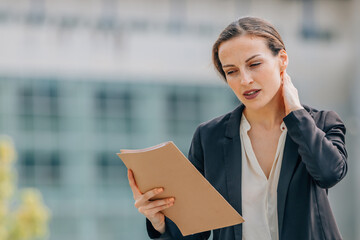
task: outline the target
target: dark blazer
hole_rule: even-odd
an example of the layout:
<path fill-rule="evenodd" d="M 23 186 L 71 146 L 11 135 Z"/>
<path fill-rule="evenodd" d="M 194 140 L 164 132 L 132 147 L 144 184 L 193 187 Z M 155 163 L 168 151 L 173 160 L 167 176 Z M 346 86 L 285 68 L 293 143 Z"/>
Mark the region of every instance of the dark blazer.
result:
<path fill-rule="evenodd" d="M 327 195 L 327 189 L 339 182 L 347 174 L 347 152 L 345 148 L 345 127 L 339 116 L 333 111 L 319 111 L 303 104 L 304 109 L 297 110 L 290 113 L 283 119 L 288 131 L 286 139 L 283 158 L 277 192 L 279 240 L 325 240 L 342 239 L 330 207 Z M 240 119 L 245 105 L 241 104 L 234 111 L 200 125 L 195 132 L 191 145 L 188 158 L 205 177 L 241 215 L 242 212 L 241 189 L 241 152 L 239 131 Z M 147 220 L 147 229 L 150 238 L 179 240 L 181 239 L 192 240 L 209 239 L 210 231 L 183 237 L 177 227 L 170 219 L 166 218 L 166 232 L 161 235 L 152 227 L 151 223 Z M 242 240 L 242 224 L 234 226 L 213 230 L 213 240 Z"/>

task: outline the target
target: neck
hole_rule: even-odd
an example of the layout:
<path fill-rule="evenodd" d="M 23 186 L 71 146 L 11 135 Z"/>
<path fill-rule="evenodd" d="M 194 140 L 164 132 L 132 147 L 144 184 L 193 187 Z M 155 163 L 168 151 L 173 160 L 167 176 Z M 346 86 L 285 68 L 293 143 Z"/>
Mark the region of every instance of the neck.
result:
<path fill-rule="evenodd" d="M 286 114 L 285 111 L 285 107 L 282 95 L 279 91 L 270 102 L 266 105 L 259 109 L 251 109 L 245 107 L 243 113 L 251 126 L 260 127 L 264 129 L 269 130 L 276 128 L 281 124 Z"/>

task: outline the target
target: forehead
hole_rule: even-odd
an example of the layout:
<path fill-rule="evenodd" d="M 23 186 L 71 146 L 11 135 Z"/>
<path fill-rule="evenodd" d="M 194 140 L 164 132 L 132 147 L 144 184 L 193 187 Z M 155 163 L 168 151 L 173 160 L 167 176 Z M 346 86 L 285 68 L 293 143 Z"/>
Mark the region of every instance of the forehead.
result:
<path fill-rule="evenodd" d="M 218 52 L 219 54 L 219 58 L 221 62 L 234 59 L 243 60 L 255 54 L 267 55 L 267 54 L 271 53 L 270 49 L 267 47 L 266 40 L 260 37 L 247 35 L 243 35 L 245 36 L 241 36 L 233 38 L 220 44 Z"/>

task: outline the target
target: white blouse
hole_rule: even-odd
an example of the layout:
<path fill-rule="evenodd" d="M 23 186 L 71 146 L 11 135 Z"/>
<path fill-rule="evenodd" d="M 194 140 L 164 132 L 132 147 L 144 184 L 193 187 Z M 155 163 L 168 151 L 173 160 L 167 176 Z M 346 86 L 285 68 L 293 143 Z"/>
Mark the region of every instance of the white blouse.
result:
<path fill-rule="evenodd" d="M 245 220 L 242 227 L 242 240 L 279 240 L 278 226 L 277 205 L 277 189 L 282 161 L 287 129 L 283 121 L 280 127 L 282 132 L 279 139 L 275 156 L 268 180 L 259 164 L 252 147 L 250 139 L 247 133 L 251 127 L 244 114 L 242 114 L 240 130 L 242 157 L 242 215 Z"/>

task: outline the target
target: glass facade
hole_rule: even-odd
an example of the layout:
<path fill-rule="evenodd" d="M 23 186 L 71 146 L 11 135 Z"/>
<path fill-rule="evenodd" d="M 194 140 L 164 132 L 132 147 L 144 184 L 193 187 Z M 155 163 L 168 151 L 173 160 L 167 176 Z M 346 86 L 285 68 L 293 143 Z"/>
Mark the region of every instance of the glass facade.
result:
<path fill-rule="evenodd" d="M 231 91 L 224 85 L 211 86 L 195 84 L 185 84 L 149 83 L 138 81 L 75 80 L 8 78 L 2 77 L 0 81 L 0 131 L 13 137 L 18 151 L 17 169 L 18 173 L 18 184 L 22 187 L 37 187 L 43 192 L 46 205 L 53 211 L 50 229 L 51 239 L 110 239 L 147 239 L 145 229 L 145 220 L 133 206 L 132 194 L 127 179 L 126 168 L 116 154 L 121 148 L 144 148 L 166 141 L 173 140 L 186 156 L 193 133 L 200 123 L 232 110 L 238 103 Z"/>

